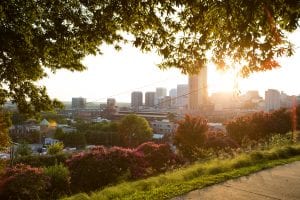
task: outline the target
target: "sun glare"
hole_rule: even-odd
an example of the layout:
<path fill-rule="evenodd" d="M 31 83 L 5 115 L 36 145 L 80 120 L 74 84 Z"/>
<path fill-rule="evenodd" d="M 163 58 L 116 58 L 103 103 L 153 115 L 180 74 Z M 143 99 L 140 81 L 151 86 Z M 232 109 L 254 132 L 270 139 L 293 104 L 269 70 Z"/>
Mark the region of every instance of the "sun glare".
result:
<path fill-rule="evenodd" d="M 223 70 L 217 69 L 216 65 L 212 63 L 209 63 L 208 66 L 208 72 L 209 76 L 208 77 L 209 93 L 222 92 L 220 91 L 225 92 L 236 93 L 239 88 L 238 89 L 239 83 L 239 78 L 235 69 L 231 68 L 230 68 L 227 70 Z"/>

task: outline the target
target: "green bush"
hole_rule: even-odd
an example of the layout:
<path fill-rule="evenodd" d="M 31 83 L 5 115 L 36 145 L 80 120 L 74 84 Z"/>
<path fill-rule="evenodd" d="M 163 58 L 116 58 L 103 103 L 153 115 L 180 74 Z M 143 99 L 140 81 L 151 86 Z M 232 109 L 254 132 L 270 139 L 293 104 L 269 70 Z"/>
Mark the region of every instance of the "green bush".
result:
<path fill-rule="evenodd" d="M 76 147 L 77 149 L 81 149 L 85 148 L 86 144 L 87 144 L 85 136 L 85 134 L 77 132 L 73 132 L 75 133 L 66 133 L 63 139 L 64 146 L 69 147 Z"/>
<path fill-rule="evenodd" d="M 49 197 L 48 193 L 48 189 L 50 185 L 50 179 L 44 174 L 42 169 L 38 168 L 33 168 L 29 166 L 23 165 L 18 165 L 14 167 L 7 169 L 5 173 L 0 180 L 0 199 L 24 199 L 28 200 L 39 199 L 48 199 Z"/>
<path fill-rule="evenodd" d="M 147 141 L 151 140 L 153 133 L 152 129 L 149 124 L 147 120 L 144 118 L 134 114 L 130 114 L 125 116 L 120 120 L 119 127 L 119 134 L 123 145 L 129 147 L 135 147 Z"/>
<path fill-rule="evenodd" d="M 44 174 L 50 177 L 50 181 L 51 185 L 50 189 L 51 193 L 51 199 L 57 199 L 62 196 L 70 194 L 70 174 L 67 168 L 61 164 L 57 165 L 56 165 L 44 168 Z"/>
<path fill-rule="evenodd" d="M 63 143 L 59 142 L 54 144 L 53 144 L 48 147 L 47 152 L 48 154 L 53 155 L 60 153 L 61 153 L 64 147 Z"/>
<path fill-rule="evenodd" d="M 288 145 L 292 143 L 292 133 L 290 132 L 286 134 L 276 134 L 272 135 L 269 139 L 268 144 L 270 147 L 278 147 Z"/>
<path fill-rule="evenodd" d="M 16 158 L 15 163 L 21 163 L 36 167 L 43 167 L 52 166 L 56 164 L 64 164 L 67 159 L 70 156 L 67 154 L 60 153 L 62 154 L 50 155 L 33 155 Z"/>
<path fill-rule="evenodd" d="M 32 151 L 28 144 L 29 143 L 27 143 L 23 141 L 22 143 L 17 146 L 16 153 L 15 152 L 16 156 L 27 156 L 32 154 Z"/>
<path fill-rule="evenodd" d="M 37 131 L 30 131 L 32 132 L 27 132 L 23 133 L 15 132 L 13 134 L 13 132 L 9 134 L 10 138 L 15 142 L 19 143 L 24 142 L 31 144 L 36 143 L 40 143 L 40 139 L 42 135 L 42 133 Z"/>

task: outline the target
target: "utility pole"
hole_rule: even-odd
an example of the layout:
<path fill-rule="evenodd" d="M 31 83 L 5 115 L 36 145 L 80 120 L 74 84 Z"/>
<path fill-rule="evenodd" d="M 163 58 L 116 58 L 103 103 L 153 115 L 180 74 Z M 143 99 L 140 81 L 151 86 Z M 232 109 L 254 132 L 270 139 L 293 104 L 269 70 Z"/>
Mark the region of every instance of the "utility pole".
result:
<path fill-rule="evenodd" d="M 297 112 L 296 107 L 297 109 L 296 104 L 296 97 L 294 96 L 292 100 L 292 117 L 291 115 L 292 119 L 292 140 L 295 144 L 296 143 L 298 138 L 297 131 Z"/>
<path fill-rule="evenodd" d="M 18 143 L 11 142 L 10 151 L 10 167 L 12 167 L 14 163 L 13 164 L 14 160 L 14 145 L 18 145 Z"/>

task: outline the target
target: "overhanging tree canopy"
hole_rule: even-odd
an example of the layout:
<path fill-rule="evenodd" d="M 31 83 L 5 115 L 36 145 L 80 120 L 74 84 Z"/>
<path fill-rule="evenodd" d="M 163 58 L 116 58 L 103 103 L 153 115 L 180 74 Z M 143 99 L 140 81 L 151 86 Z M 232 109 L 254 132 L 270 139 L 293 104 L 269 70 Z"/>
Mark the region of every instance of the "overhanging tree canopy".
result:
<path fill-rule="evenodd" d="M 134 0 L 128 1 L 100 0 L 2 0 L 0 4 L 0 105 L 9 100 L 17 103 L 20 111 L 31 114 L 44 110 L 48 110 L 58 105 L 57 101 L 50 100 L 44 87 L 37 86 L 35 82 L 46 76 L 45 69 L 48 68 L 53 72 L 59 69 L 67 69 L 73 71 L 80 71 L 86 69 L 80 61 L 87 55 L 101 53 L 100 48 L 103 43 L 114 45 L 116 49 L 120 49 L 120 44 L 127 42 L 144 51 L 155 50 L 164 58 L 159 68 L 177 67 L 184 73 L 196 73 L 207 61 L 207 51 L 212 53 L 212 60 L 222 68 L 227 68 L 226 57 L 243 64 L 241 71 L 244 76 L 252 72 L 272 69 L 277 66 L 276 57 L 293 54 L 293 49 L 286 37 L 286 33 L 294 31 L 298 26 L 300 12 L 298 0 L 200 0 L 196 1 L 190 0 Z"/>

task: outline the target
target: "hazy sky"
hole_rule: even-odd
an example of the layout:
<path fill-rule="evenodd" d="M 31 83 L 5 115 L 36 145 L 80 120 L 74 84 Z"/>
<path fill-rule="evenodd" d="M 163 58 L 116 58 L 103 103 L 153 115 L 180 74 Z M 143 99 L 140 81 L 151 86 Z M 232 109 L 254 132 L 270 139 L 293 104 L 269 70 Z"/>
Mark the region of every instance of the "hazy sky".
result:
<path fill-rule="evenodd" d="M 187 76 L 183 75 L 175 68 L 163 71 L 155 65 L 159 63 L 160 59 L 155 53 L 142 54 L 139 50 L 128 45 L 124 47 L 122 51 L 116 52 L 112 47 L 106 46 L 102 47 L 104 55 L 98 56 L 87 56 L 83 61 L 88 69 L 82 72 L 70 72 L 66 70 L 57 71 L 56 74 L 51 74 L 39 83 L 46 86 L 50 97 L 65 101 L 71 101 L 71 97 L 85 97 L 89 101 L 98 101 L 105 102 L 107 97 L 114 97 L 119 102 L 130 102 L 130 95 L 132 91 L 155 91 L 155 87 L 165 87 L 169 90 L 176 87 L 177 84 L 182 84 L 187 83 Z M 295 44 L 295 53 L 292 57 L 284 58 L 280 58 L 281 68 L 275 70 L 253 74 L 246 79 L 239 79 L 238 84 L 239 90 L 243 93 L 248 90 L 259 90 L 260 95 L 264 97 L 264 91 L 269 88 L 282 90 L 291 95 L 300 95 L 300 29 L 289 36 L 290 40 Z M 208 89 L 209 93 L 220 91 L 232 91 L 234 88 L 234 74 L 230 71 L 226 73 L 216 71 L 214 65 L 208 64 Z"/>

